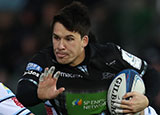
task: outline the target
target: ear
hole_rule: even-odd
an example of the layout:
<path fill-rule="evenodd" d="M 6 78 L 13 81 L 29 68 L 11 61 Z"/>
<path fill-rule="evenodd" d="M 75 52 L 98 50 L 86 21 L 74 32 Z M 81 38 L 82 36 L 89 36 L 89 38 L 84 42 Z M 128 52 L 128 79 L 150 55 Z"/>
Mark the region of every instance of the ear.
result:
<path fill-rule="evenodd" d="M 82 39 L 82 47 L 86 47 L 87 46 L 89 41 L 89 38 L 86 34 Z"/>

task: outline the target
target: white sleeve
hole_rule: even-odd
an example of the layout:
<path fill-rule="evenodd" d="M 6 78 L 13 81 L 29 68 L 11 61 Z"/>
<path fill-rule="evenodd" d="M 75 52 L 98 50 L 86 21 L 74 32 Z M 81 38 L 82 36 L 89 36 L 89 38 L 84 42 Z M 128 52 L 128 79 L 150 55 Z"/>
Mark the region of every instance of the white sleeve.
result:
<path fill-rule="evenodd" d="M 11 90 L 5 86 L 1 83 L 0 84 L 0 115 L 26 115 L 26 114 L 28 115 L 32 112 L 30 111 L 21 104 L 17 99 Z"/>
<path fill-rule="evenodd" d="M 154 109 L 150 106 L 148 106 L 144 111 L 144 115 L 158 115 Z"/>

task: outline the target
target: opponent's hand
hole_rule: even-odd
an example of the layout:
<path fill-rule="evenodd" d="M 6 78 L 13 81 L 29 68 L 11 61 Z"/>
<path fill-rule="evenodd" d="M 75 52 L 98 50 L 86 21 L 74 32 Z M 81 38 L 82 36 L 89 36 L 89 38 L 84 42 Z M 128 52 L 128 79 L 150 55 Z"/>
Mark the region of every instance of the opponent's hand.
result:
<path fill-rule="evenodd" d="M 133 91 L 133 92 L 126 93 L 123 97 L 123 100 L 116 103 L 114 103 L 114 105 L 116 108 L 116 112 L 119 113 L 128 113 L 132 114 L 143 111 L 148 105 L 149 103 L 148 98 L 144 95 L 140 93 L 136 92 Z M 128 98 L 129 98 L 129 100 L 125 100 Z"/>
<path fill-rule="evenodd" d="M 54 74 L 54 76 L 53 73 L 54 73 L 55 67 L 53 66 L 49 69 L 50 68 L 45 68 L 45 69 L 44 73 L 42 73 L 39 79 L 39 83 L 37 92 L 38 96 L 39 99 L 43 100 L 52 99 L 59 95 L 61 93 L 65 90 L 63 87 L 58 89 L 56 88 L 56 84 L 59 76 L 60 74 L 60 72 L 59 71 Z M 52 74 L 53 76 L 52 78 Z"/>

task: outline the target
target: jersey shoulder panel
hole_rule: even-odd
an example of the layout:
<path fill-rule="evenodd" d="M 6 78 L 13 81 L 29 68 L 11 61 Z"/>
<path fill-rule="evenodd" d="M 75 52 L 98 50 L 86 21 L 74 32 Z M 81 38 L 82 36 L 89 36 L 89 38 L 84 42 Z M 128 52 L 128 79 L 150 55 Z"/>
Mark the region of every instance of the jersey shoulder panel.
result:
<path fill-rule="evenodd" d="M 106 53 L 110 52 L 113 53 L 111 52 L 115 51 L 115 48 L 117 48 L 116 44 L 112 43 L 100 44 L 96 43 L 92 43 L 91 45 L 90 43 L 90 49 L 97 51 L 101 51 L 102 53 L 107 54 L 103 52 L 108 52 Z M 95 50 L 96 49 L 98 50 Z"/>

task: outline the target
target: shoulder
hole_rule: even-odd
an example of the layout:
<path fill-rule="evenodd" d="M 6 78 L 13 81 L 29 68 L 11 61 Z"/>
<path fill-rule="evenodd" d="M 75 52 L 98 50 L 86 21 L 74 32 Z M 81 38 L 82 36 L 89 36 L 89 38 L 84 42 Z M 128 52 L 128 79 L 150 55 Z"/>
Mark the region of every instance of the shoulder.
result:
<path fill-rule="evenodd" d="M 90 46 L 89 47 L 91 56 L 99 54 L 101 56 L 105 56 L 114 55 L 117 56 L 115 55 L 120 54 L 120 50 L 121 51 L 119 46 L 113 43 L 100 44 L 98 43 L 92 43 L 88 45 Z"/>
<path fill-rule="evenodd" d="M 117 45 L 113 43 L 109 43 L 111 42 L 103 44 L 97 43 L 93 43 L 95 44 L 91 43 L 90 45 L 91 49 L 95 49 L 94 50 L 96 49 L 98 51 L 114 51 L 116 49 L 117 51 L 120 47 Z"/>
<path fill-rule="evenodd" d="M 91 46 L 103 49 L 116 47 L 118 46 L 114 43 L 109 42 L 107 43 L 102 44 L 98 43 L 90 43 Z"/>
<path fill-rule="evenodd" d="M 102 68 L 104 64 L 104 67 L 106 67 L 106 63 L 110 63 L 115 61 L 116 60 L 118 61 L 121 54 L 120 50 L 119 50 L 117 45 L 113 43 L 100 44 L 98 43 L 92 43 L 94 44 L 89 44 L 88 50 L 89 49 L 87 53 L 88 53 L 90 57 L 89 58 L 89 62 L 93 64 L 93 63 L 96 64 L 97 67 L 101 67 Z"/>

